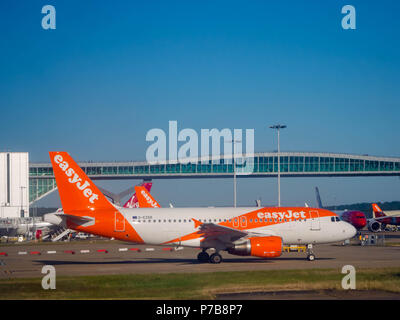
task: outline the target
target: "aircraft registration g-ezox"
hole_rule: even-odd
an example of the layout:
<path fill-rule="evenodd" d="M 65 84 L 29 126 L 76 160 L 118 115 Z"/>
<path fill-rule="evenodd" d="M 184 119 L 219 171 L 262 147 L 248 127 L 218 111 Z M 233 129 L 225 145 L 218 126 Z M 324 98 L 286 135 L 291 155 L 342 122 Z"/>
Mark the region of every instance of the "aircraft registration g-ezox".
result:
<path fill-rule="evenodd" d="M 49 152 L 64 212 L 55 213 L 64 227 L 91 234 L 143 244 L 162 245 L 175 245 L 202 248 L 197 258 L 203 262 L 219 263 L 223 260 L 218 251 L 224 250 L 235 255 L 246 256 L 250 255 L 265 258 L 279 257 L 282 253 L 283 244 L 297 244 L 308 245 L 308 260 L 314 260 L 315 256 L 312 250 L 312 245 L 342 241 L 353 237 L 356 233 L 355 228 L 349 224 L 340 220 L 336 214 L 327 210 L 304 207 L 243 208 L 121 208 L 110 203 L 67 152 Z M 209 256 L 206 250 L 214 248 L 216 252 Z"/>

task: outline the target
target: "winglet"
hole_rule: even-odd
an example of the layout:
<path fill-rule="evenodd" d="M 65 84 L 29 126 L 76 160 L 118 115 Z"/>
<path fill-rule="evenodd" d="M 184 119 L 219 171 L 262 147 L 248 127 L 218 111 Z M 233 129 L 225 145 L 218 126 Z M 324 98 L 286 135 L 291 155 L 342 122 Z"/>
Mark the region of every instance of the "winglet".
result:
<path fill-rule="evenodd" d="M 203 223 L 193 218 L 192 219 L 194 222 L 194 227 L 196 228 L 203 224 Z"/>

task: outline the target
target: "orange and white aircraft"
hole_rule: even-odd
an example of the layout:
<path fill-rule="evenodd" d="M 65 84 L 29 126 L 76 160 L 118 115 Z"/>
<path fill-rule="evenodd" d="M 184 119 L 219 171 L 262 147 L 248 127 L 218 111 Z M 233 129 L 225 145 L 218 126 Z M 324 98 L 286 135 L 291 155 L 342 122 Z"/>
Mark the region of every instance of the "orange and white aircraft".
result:
<path fill-rule="evenodd" d="M 284 244 L 306 244 L 308 248 L 308 260 L 314 260 L 315 256 L 312 250 L 312 245 L 342 241 L 353 237 L 357 230 L 350 224 L 340 220 L 336 214 L 324 209 L 304 207 L 229 208 L 160 208 L 156 210 L 148 208 L 136 208 L 132 209 L 117 207 L 110 203 L 67 152 L 49 152 L 64 212 L 52 214 L 52 220 L 68 228 L 83 232 L 142 244 L 163 245 L 173 245 L 202 248 L 197 258 L 202 262 L 220 263 L 222 259 L 219 251 L 227 251 L 231 254 L 245 256 L 250 255 L 265 258 L 280 257 Z M 215 253 L 209 256 L 207 249 L 215 248 Z M 137 196 L 142 197 L 142 193 L 138 191 Z"/>

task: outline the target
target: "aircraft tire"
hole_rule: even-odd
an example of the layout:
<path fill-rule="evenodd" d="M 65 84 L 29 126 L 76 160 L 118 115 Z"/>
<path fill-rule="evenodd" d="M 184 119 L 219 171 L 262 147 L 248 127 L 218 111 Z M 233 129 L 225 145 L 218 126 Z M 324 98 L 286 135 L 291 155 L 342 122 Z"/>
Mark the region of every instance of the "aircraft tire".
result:
<path fill-rule="evenodd" d="M 307 260 L 312 261 L 316 260 L 315 259 L 315 255 L 314 254 L 310 254 L 307 256 Z"/>
<path fill-rule="evenodd" d="M 207 252 L 203 251 L 199 253 L 197 257 L 198 261 L 201 262 L 205 262 L 209 261 L 210 258 Z"/>
<path fill-rule="evenodd" d="M 209 263 L 218 264 L 222 262 L 222 256 L 220 254 L 216 253 L 215 253 L 211 255 L 209 261 L 211 262 Z"/>

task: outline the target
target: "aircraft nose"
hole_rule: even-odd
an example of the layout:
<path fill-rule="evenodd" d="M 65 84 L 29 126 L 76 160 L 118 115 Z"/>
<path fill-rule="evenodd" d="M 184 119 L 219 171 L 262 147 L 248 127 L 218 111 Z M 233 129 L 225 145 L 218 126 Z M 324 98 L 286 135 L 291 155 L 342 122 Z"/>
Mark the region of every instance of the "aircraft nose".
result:
<path fill-rule="evenodd" d="M 345 232 L 348 237 L 348 239 L 352 238 L 356 235 L 357 231 L 355 227 L 352 225 L 348 223 L 346 223 L 345 230 Z"/>

